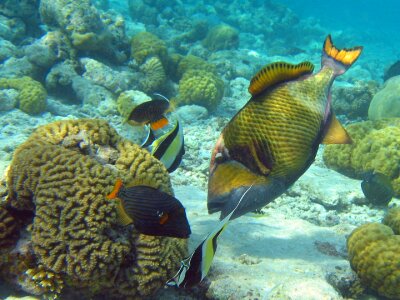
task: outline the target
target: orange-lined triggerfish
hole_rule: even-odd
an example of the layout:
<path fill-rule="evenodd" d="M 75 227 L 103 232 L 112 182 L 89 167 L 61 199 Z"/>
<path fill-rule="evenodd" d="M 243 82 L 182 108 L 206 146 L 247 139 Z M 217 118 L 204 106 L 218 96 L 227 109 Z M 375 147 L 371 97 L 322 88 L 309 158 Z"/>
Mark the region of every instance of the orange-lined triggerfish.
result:
<path fill-rule="evenodd" d="M 153 130 L 157 130 L 162 128 L 168 124 L 168 119 L 164 116 L 170 108 L 170 104 L 169 100 L 165 97 L 159 94 L 154 94 L 160 97 L 158 99 L 154 99 L 142 103 L 133 108 L 127 120 L 129 124 L 137 126 L 149 124 Z"/>
<path fill-rule="evenodd" d="M 266 205 L 284 192 L 307 170 L 314 160 L 320 144 L 346 144 L 351 143 L 350 137 L 336 118 L 331 107 L 331 87 L 335 78 L 345 72 L 357 59 L 361 53 L 362 47 L 339 50 L 333 44 L 329 34 L 323 45 L 321 68 L 316 74 L 312 74 L 314 67 L 309 61 L 295 64 L 280 62 L 273 63 L 262 68 L 252 79 L 249 88 L 252 97 L 243 108 L 234 116 L 223 130 L 212 153 L 208 189 L 208 213 L 221 212 L 220 219 L 228 215 L 237 204 L 244 191 L 253 183 L 253 187 L 243 200 L 233 216 L 235 218 Z"/>
<path fill-rule="evenodd" d="M 182 238 L 188 238 L 191 233 L 190 227 L 186 215 L 184 207 L 179 200 L 168 194 L 152 187 L 144 185 L 137 185 L 129 187 L 124 187 L 121 179 L 118 179 L 112 192 L 107 197 L 107 199 L 116 199 L 118 202 L 117 210 L 118 220 L 121 225 L 125 226 L 133 223 L 136 230 L 142 234 L 154 236 L 164 236 Z"/>

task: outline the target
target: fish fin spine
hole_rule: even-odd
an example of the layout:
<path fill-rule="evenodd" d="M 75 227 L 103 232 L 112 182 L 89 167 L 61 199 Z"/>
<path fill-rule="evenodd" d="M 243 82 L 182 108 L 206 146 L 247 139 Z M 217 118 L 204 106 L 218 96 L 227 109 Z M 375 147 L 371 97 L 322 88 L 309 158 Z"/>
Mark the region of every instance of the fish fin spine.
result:
<path fill-rule="evenodd" d="M 361 53 L 364 47 L 359 46 L 347 49 L 348 48 L 339 49 L 335 47 L 332 41 L 330 33 L 326 38 L 323 47 L 322 66 L 329 65 L 333 67 L 335 71 L 338 75 L 342 74 L 357 60 Z"/>
<path fill-rule="evenodd" d="M 120 190 L 123 185 L 123 183 L 122 179 L 118 178 L 111 193 L 106 196 L 106 198 L 110 200 L 113 199 L 117 198 L 117 196 Z"/>
<path fill-rule="evenodd" d="M 167 124 L 168 126 L 168 121 L 166 117 L 162 116 L 161 118 L 155 121 L 150 124 L 152 130 L 157 130 L 162 128 L 166 126 Z"/>
<path fill-rule="evenodd" d="M 249 86 L 248 90 L 252 96 L 254 96 L 260 93 L 268 88 L 280 83 L 296 79 L 304 75 L 310 74 L 313 72 L 314 68 L 313 64 L 309 62 L 304 62 L 297 64 L 292 64 L 284 62 L 276 62 L 267 65 L 262 68 L 252 79 Z"/>

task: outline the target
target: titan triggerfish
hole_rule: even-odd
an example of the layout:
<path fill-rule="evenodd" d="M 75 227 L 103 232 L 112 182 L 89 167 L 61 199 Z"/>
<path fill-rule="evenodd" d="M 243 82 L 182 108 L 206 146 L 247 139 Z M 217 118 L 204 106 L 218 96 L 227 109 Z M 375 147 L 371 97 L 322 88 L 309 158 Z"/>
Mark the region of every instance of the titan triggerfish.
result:
<path fill-rule="evenodd" d="M 252 187 L 235 211 L 231 219 L 236 218 L 248 212 L 261 208 L 282 194 L 308 169 L 314 160 L 320 144 L 348 144 L 352 142 L 346 131 L 336 118 L 331 106 L 331 87 L 335 78 L 344 73 L 358 59 L 363 47 L 356 47 L 349 49 L 337 49 L 333 44 L 329 34 L 323 45 L 321 68 L 318 73 L 312 74 L 314 67 L 309 61 L 296 64 L 276 62 L 263 67 L 251 80 L 249 90 L 251 97 L 247 103 L 229 122 L 223 130 L 212 153 L 208 186 L 208 213 L 221 212 L 220 218 L 222 219 L 233 211 L 247 188 Z"/>

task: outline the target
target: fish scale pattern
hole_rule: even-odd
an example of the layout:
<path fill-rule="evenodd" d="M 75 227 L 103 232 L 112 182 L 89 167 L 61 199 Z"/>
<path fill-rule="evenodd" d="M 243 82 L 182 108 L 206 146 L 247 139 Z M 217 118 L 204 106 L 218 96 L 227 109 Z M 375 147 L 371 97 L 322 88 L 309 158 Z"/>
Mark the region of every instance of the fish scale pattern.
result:
<path fill-rule="evenodd" d="M 168 173 L 163 165 L 146 151 L 119 136 L 105 121 L 93 120 L 67 120 L 53 123 L 37 129 L 26 142 L 15 151 L 8 178 L 9 204 L 17 209 L 32 210 L 34 214 L 29 244 L 35 256 L 36 262 L 29 264 L 29 270 L 22 269 L 20 276 L 25 277 L 33 274 L 31 279 L 24 282 L 35 282 L 36 274 L 41 274 L 41 278 L 53 277 L 53 283 L 45 285 L 39 293 L 48 293 L 62 286 L 65 292 L 80 288 L 84 294 L 93 296 L 99 294 L 108 295 L 114 299 L 129 297 L 133 299 L 140 299 L 153 293 L 179 269 L 179 261 L 187 255 L 187 241 L 183 239 L 143 236 L 132 227 L 123 227 L 119 225 L 116 212 L 116 203 L 105 198 L 111 191 L 117 178 L 122 178 L 125 183 L 138 180 L 162 191 L 172 194 L 172 189 Z M 82 132 L 92 147 L 112 147 L 119 153 L 116 161 L 111 164 L 103 164 L 91 153 L 95 152 L 83 147 Z M 13 268 L 13 265 L 2 265 L 0 260 L 1 269 Z"/>
<path fill-rule="evenodd" d="M 253 97 L 248 104 L 236 116 L 223 131 L 225 144 L 232 154 L 234 159 L 248 166 L 258 173 L 279 177 L 288 175 L 306 167 L 316 152 L 318 143 L 315 139 L 321 129 L 323 121 L 327 95 L 325 86 L 332 79 L 332 72 L 328 69 L 319 74 L 302 81 L 289 82 L 271 91 L 269 90 Z M 255 156 L 245 155 L 239 155 L 248 151 L 256 154 Z"/>

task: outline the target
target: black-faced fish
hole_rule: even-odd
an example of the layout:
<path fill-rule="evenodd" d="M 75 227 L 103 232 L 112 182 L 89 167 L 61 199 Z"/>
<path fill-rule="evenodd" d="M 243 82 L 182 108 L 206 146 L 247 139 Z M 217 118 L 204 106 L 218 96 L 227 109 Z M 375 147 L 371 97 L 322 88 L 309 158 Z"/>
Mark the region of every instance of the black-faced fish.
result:
<path fill-rule="evenodd" d="M 186 215 L 184 207 L 179 200 L 170 195 L 152 187 L 143 185 L 128 187 L 123 186 L 122 180 L 118 179 L 112 192 L 107 197 L 107 199 L 115 199 L 118 203 L 117 209 L 118 219 L 121 225 L 125 226 L 133 223 L 137 231 L 145 235 L 158 236 L 164 236 L 182 238 L 188 238 L 191 233 L 190 227 Z"/>
<path fill-rule="evenodd" d="M 170 108 L 170 103 L 168 99 L 160 94 L 155 94 L 161 97 L 158 99 L 153 99 L 150 101 L 144 102 L 136 106 L 131 112 L 127 120 L 129 124 L 136 126 L 141 126 L 149 124 L 153 130 L 157 130 L 162 128 L 168 124 L 168 119 L 164 116 Z"/>
<path fill-rule="evenodd" d="M 336 118 L 331 108 L 331 87 L 335 78 L 343 73 L 354 63 L 361 53 L 362 47 L 338 50 L 333 44 L 329 34 L 323 45 L 321 69 L 316 74 L 312 74 L 314 66 L 308 61 L 296 65 L 283 62 L 273 63 L 262 68 L 252 79 L 249 88 L 252 97 L 243 108 L 234 116 L 223 130 L 212 153 L 208 189 L 208 213 L 221 212 L 221 219 L 231 212 L 246 188 L 254 182 L 253 188 L 246 196 L 232 218 L 234 218 L 264 206 L 286 191 L 310 166 L 314 160 L 320 143 L 329 144 L 344 144 L 351 143 L 350 137 Z"/>
<path fill-rule="evenodd" d="M 379 205 L 387 205 L 390 200 L 394 197 L 394 190 L 390 179 L 387 175 L 377 172 L 370 171 L 363 175 L 363 180 L 361 183 L 361 187 L 363 192 L 365 196 L 372 204 Z"/>
<path fill-rule="evenodd" d="M 149 128 L 149 133 L 146 139 L 142 145 L 142 147 L 147 147 L 152 155 L 163 163 L 168 171 L 170 173 L 176 170 L 179 166 L 182 160 L 182 158 L 185 152 L 184 147 L 184 139 L 183 130 L 178 120 L 177 120 L 174 127 L 168 132 L 156 139 L 155 135 L 151 128 Z"/>
<path fill-rule="evenodd" d="M 176 275 L 165 284 L 168 286 L 182 288 L 189 288 L 201 282 L 205 278 L 208 273 L 217 249 L 217 240 L 221 233 L 225 230 L 235 211 L 238 207 L 244 197 L 252 187 L 251 185 L 244 193 L 239 200 L 239 201 L 235 208 L 222 220 L 219 223 L 213 231 L 209 233 L 205 239 L 200 243 L 190 256 L 181 261 L 181 266 Z"/>

